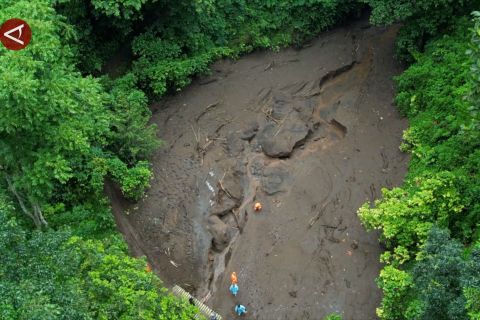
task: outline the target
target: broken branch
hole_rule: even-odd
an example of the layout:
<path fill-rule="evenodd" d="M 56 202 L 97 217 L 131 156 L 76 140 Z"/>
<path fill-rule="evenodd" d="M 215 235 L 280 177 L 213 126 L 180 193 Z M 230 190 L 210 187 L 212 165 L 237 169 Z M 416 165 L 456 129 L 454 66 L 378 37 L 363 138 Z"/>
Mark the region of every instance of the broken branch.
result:
<path fill-rule="evenodd" d="M 206 106 L 204 110 L 196 117 L 195 121 L 198 122 L 200 119 L 202 117 L 211 109 L 217 106 L 222 101 L 219 101 L 215 102 Z"/>
<path fill-rule="evenodd" d="M 317 214 L 314 217 L 310 219 L 309 223 L 308 228 L 311 228 L 319 219 L 323 214 L 326 207 L 328 203 L 329 202 L 325 202 L 319 210 Z"/>

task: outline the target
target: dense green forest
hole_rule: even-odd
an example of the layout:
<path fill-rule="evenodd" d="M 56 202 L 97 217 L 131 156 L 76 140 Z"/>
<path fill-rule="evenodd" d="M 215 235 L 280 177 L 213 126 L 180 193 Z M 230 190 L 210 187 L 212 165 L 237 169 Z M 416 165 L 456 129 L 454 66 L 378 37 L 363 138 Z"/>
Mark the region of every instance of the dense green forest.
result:
<path fill-rule="evenodd" d="M 366 228 L 382 230 L 381 240 L 388 248 L 381 258 L 385 265 L 377 281 L 385 296 L 377 312 L 381 319 L 480 319 L 480 104 L 480 15 L 470 13 L 480 8 L 480 1 L 388 0 L 252 0 L 178 0 L 2 0 L 0 4 L 0 22 L 16 16 L 29 22 L 35 36 L 27 49 L 16 52 L 0 48 L 0 249 L 0 319 L 191 319 L 196 312 L 194 307 L 169 295 L 156 275 L 146 271 L 146 260 L 129 257 L 125 243 L 117 231 L 103 190 L 106 179 L 118 184 L 127 199 L 140 200 L 153 177 L 149 158 L 162 143 L 156 136 L 156 127 L 148 123 L 150 117 L 149 102 L 184 88 L 196 74 L 207 72 L 210 63 L 222 57 L 234 58 L 259 48 L 277 50 L 288 45 L 300 45 L 320 32 L 359 17 L 362 12 L 371 11 L 371 23 L 383 25 L 402 22 L 397 43 L 398 58 L 411 65 L 398 79 L 397 106 L 410 122 L 401 149 L 413 155 L 403 187 L 383 191 L 383 199 L 360 208 L 359 215 Z M 105 68 L 117 52 L 127 52 L 130 60 L 114 79 L 105 73 Z"/>
<path fill-rule="evenodd" d="M 415 54 L 415 63 L 397 78 L 398 92 L 396 100 L 399 109 L 410 121 L 410 126 L 404 133 L 402 150 L 411 153 L 412 157 L 403 187 L 390 190 L 383 189 L 383 200 L 377 200 L 373 209 L 366 203 L 359 211 L 360 218 L 368 228 L 382 230 L 382 238 L 388 249 L 380 258 L 386 265 L 382 271 L 378 283 L 384 293 L 384 300 L 377 313 L 384 319 L 480 319 L 480 181 L 479 177 L 480 145 L 478 89 L 480 72 L 478 68 L 480 60 L 480 13 L 475 13 L 475 26 L 466 18 L 457 19 L 453 30 L 428 43 L 424 53 Z"/>

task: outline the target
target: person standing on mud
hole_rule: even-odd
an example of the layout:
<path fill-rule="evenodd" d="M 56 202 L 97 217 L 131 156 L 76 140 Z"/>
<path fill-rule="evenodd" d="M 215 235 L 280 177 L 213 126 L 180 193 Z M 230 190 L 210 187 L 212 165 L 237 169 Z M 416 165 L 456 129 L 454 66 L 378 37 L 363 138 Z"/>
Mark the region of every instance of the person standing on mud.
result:
<path fill-rule="evenodd" d="M 229 289 L 233 296 L 237 296 L 239 289 L 238 285 L 236 283 L 232 283 Z"/>
<path fill-rule="evenodd" d="M 231 277 L 231 283 L 233 284 L 237 284 L 238 282 L 238 281 L 237 277 L 236 272 L 232 272 Z"/>
<path fill-rule="evenodd" d="M 238 304 L 235 307 L 235 311 L 239 317 L 240 316 L 245 315 L 247 312 L 246 307 L 244 305 Z"/>

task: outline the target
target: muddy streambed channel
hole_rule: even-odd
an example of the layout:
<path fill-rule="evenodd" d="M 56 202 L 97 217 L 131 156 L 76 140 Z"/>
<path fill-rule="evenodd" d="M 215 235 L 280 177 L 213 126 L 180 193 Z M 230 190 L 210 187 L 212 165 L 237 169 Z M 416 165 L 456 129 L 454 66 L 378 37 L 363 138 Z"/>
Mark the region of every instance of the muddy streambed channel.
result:
<path fill-rule="evenodd" d="M 280 52 L 255 52 L 236 61 L 224 60 L 213 64 L 211 74 L 196 80 L 185 90 L 153 106 L 153 119 L 165 144 L 153 159 L 155 177 L 145 199 L 136 204 L 128 204 L 113 190 L 108 190 L 119 229 L 124 234 L 133 255 L 146 255 L 154 269 L 168 286 L 178 284 L 195 295 L 228 319 L 235 318 L 233 308 L 237 301 L 248 308 L 247 319 L 319 319 L 332 312 L 338 312 L 346 319 L 374 319 L 381 295 L 374 281 L 380 269 L 379 258 L 381 250 L 375 233 L 367 233 L 361 225 L 356 212 L 361 204 L 379 197 L 381 188 L 399 185 L 405 173 L 408 157 L 397 149 L 407 122 L 399 116 L 393 104 L 394 90 L 392 77 L 402 71 L 392 55 L 397 28 L 373 28 L 364 20 L 348 26 L 324 33 L 302 49 L 287 49 Z M 240 291 L 237 298 L 231 297 L 228 290 L 232 270 L 238 274 Z M 263 203 L 263 209 L 259 214 L 252 210 L 255 201 Z"/>

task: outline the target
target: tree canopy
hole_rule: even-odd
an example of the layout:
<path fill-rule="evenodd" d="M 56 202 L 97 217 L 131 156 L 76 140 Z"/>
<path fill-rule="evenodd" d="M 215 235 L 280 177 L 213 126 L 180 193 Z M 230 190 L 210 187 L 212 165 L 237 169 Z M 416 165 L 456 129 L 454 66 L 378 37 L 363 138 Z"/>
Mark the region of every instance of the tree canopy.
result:
<path fill-rule="evenodd" d="M 396 99 L 399 110 L 409 118 L 410 126 L 404 133 L 404 141 L 400 148 L 411 154 L 408 174 L 402 187 L 382 190 L 383 198 L 375 201 L 374 208 L 368 202 L 359 209 L 359 217 L 367 228 L 381 230 L 381 238 L 388 248 L 380 260 L 386 264 L 377 282 L 385 295 L 377 312 L 381 319 L 480 319 L 478 303 L 480 296 L 478 276 L 480 271 L 479 250 L 480 221 L 479 198 L 480 193 L 479 164 L 480 131 L 478 125 L 478 43 L 479 15 L 475 14 L 475 25 L 465 18 L 457 19 L 454 30 L 449 34 L 427 44 L 425 53 L 415 55 L 416 62 L 397 78 L 398 93 Z"/>
<path fill-rule="evenodd" d="M 170 1 L 162 0 L 2 0 L 0 4 L 0 22 L 16 16 L 27 20 L 33 31 L 32 42 L 22 51 L 10 51 L 0 46 L 0 294 L 0 319 L 191 319 L 196 313 L 195 308 L 169 295 L 155 275 L 145 270 L 145 260 L 130 258 L 123 240 L 116 231 L 108 203 L 103 193 L 105 179 L 112 179 L 130 201 L 140 201 L 153 176 L 149 157 L 163 144 L 156 136 L 156 127 L 150 124 L 149 102 L 186 86 L 196 74 L 208 72 L 209 64 L 222 56 L 234 58 L 259 48 L 276 50 L 287 45 L 300 45 L 323 30 L 355 17 L 367 6 L 371 9 L 371 22 L 382 25 L 401 23 L 397 44 L 399 58 L 412 64 L 397 80 L 396 105 L 410 121 L 401 149 L 412 154 L 408 175 L 401 187 L 383 191 L 383 198 L 359 208 L 359 217 L 367 228 L 379 230 L 387 249 L 380 259 L 385 265 L 377 281 L 384 297 L 377 313 L 383 319 L 480 319 L 480 118 L 480 13 L 475 11 L 473 24 L 466 16 L 480 6 L 479 0 L 400 0 L 285 0 Z M 119 52 L 130 61 L 114 76 L 107 73 L 107 66 Z"/>

